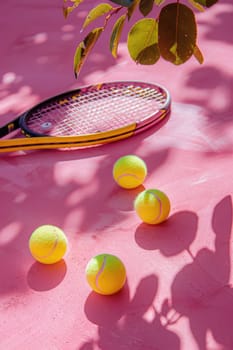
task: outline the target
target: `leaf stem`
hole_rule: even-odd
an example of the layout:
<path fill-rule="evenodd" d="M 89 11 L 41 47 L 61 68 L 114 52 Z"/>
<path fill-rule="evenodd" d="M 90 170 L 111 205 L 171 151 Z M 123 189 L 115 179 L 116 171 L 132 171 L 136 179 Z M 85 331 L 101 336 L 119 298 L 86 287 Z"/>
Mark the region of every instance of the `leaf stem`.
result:
<path fill-rule="evenodd" d="M 120 7 L 113 8 L 113 10 L 105 17 L 105 21 L 103 27 L 103 29 L 105 29 L 108 23 L 108 22 L 113 15 L 118 13 L 123 7 L 124 6 L 118 6 Z"/>

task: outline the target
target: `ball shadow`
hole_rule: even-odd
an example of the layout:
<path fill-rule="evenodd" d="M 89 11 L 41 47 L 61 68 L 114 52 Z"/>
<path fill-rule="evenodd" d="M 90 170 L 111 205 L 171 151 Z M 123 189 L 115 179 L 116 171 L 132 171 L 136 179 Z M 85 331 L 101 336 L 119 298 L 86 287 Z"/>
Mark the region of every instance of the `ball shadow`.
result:
<path fill-rule="evenodd" d="M 145 190 L 145 189 L 144 185 L 140 185 L 140 186 L 134 189 L 125 189 L 118 187 L 113 191 L 109 197 L 108 203 L 109 207 L 122 211 L 133 211 L 134 209 L 134 201 L 137 195 L 141 192 Z"/>
<path fill-rule="evenodd" d="M 45 291 L 53 289 L 61 283 L 65 276 L 67 271 L 67 267 L 65 262 L 66 261 L 62 260 L 61 261 L 55 264 L 47 265 L 36 262 L 32 265 L 28 272 L 27 277 L 27 282 L 30 288 L 35 290 L 36 291 Z"/>
<path fill-rule="evenodd" d="M 146 250 L 160 250 L 163 255 L 168 257 L 171 256 L 176 255 L 188 248 L 193 241 L 196 235 L 198 226 L 198 216 L 194 212 L 188 211 L 182 211 L 174 214 L 169 217 L 166 222 L 158 225 L 148 225 L 143 223 L 139 225 L 135 232 L 135 240 L 138 245 L 142 248 Z"/>
<path fill-rule="evenodd" d="M 126 311 L 127 307 L 129 303 L 129 290 L 127 281 L 123 289 L 117 293 L 113 295 L 102 295 L 92 292 L 88 296 L 84 305 L 84 311 L 89 321 L 99 326 L 110 326 L 115 323 L 123 316 Z"/>

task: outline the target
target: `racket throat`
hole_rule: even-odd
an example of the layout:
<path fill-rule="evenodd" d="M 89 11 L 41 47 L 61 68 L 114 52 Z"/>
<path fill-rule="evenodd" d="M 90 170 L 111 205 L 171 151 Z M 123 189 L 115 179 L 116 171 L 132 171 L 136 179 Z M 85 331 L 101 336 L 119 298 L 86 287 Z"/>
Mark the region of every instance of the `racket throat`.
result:
<path fill-rule="evenodd" d="M 3 137 L 16 130 L 20 128 L 19 127 L 20 122 L 19 124 L 20 119 L 18 116 L 16 119 L 10 122 L 4 126 L 0 128 L 0 137 Z"/>

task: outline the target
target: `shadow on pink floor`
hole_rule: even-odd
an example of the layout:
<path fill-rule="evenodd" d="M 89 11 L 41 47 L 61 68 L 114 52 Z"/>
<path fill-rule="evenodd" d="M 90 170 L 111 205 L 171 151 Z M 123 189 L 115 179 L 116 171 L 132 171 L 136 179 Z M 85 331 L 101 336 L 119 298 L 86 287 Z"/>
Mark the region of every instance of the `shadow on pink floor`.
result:
<path fill-rule="evenodd" d="M 41 100 L 65 90 L 100 79 L 129 78 L 158 81 L 170 89 L 174 103 L 174 111 L 169 121 L 157 129 L 150 130 L 134 138 L 108 145 L 86 150 L 33 152 L 1 156 L 0 186 L 1 190 L 0 229 L 0 347 L 9 350 L 21 349 L 102 350 L 201 350 L 220 349 L 229 350 L 233 348 L 232 324 L 233 320 L 232 265 L 232 117 L 233 111 L 232 58 L 232 1 L 224 0 L 206 15 L 201 13 L 198 18 L 201 28 L 200 41 L 205 49 L 206 63 L 202 67 L 192 61 L 181 67 L 174 67 L 165 62 L 152 67 L 137 67 L 126 54 L 125 45 L 126 36 L 123 32 L 123 48 L 117 61 L 112 58 L 102 39 L 96 47 L 93 55 L 83 69 L 77 82 L 74 78 L 72 68 L 73 56 L 83 18 L 96 1 L 86 1 L 82 12 L 65 21 L 62 15 L 60 0 L 52 3 L 47 0 L 34 3 L 28 0 L 18 1 L 10 0 L 2 4 L 1 29 L 0 106 L 0 125 Z M 173 210 L 168 221 L 161 226 L 153 227 L 139 223 L 133 212 L 133 200 L 140 189 L 127 193 L 114 185 L 111 172 L 114 161 L 125 153 L 139 154 L 148 164 L 149 176 L 144 186 L 164 187 L 172 198 Z M 110 298 L 104 298 L 89 292 L 84 282 L 84 270 L 87 258 L 102 249 L 112 250 L 123 256 L 128 268 L 128 284 L 120 293 Z M 28 250 L 28 239 L 34 228 L 46 222 L 64 228 L 70 238 L 70 253 L 60 264 L 46 268 L 33 261 Z M 161 287 L 168 293 L 161 296 Z M 34 322 L 40 319 L 40 327 Z"/>

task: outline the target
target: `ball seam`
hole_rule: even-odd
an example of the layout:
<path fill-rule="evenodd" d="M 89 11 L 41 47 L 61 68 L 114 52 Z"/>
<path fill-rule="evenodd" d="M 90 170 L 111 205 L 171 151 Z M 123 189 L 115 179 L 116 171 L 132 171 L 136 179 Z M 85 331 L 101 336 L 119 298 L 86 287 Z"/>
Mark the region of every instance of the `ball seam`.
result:
<path fill-rule="evenodd" d="M 57 233 L 55 233 L 56 237 L 55 241 L 50 251 L 45 255 L 37 255 L 36 253 L 35 257 L 39 259 L 45 259 L 51 257 L 51 256 L 54 252 L 58 244 L 58 242 L 59 238 Z"/>
<path fill-rule="evenodd" d="M 99 280 L 98 280 L 100 276 L 104 270 L 104 269 L 106 265 L 106 261 L 107 257 L 105 255 L 101 266 L 97 274 L 95 279 L 95 283 L 99 291 L 102 292 L 102 291 L 99 285 Z"/>
<path fill-rule="evenodd" d="M 148 191 L 148 193 L 152 194 L 157 201 L 158 201 L 159 205 L 159 212 L 155 218 L 154 217 L 153 223 L 155 223 L 161 218 L 162 212 L 162 202 L 160 198 L 155 193 L 151 191 Z"/>

